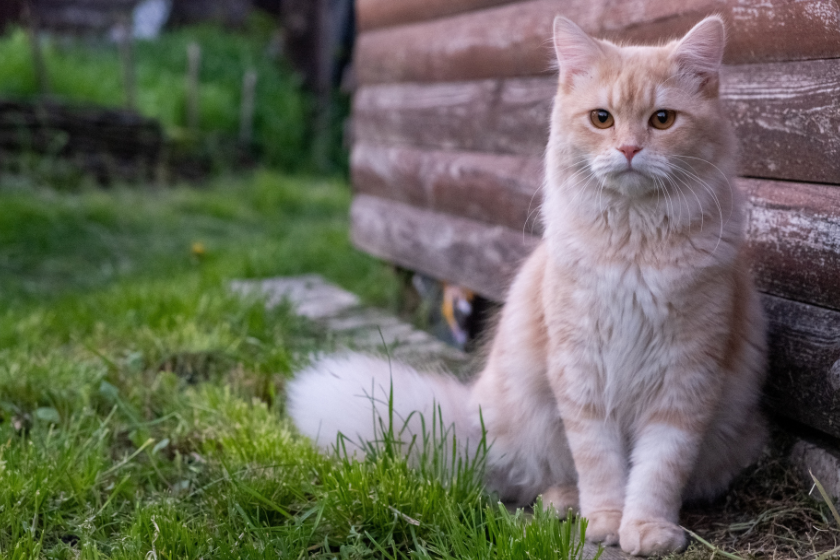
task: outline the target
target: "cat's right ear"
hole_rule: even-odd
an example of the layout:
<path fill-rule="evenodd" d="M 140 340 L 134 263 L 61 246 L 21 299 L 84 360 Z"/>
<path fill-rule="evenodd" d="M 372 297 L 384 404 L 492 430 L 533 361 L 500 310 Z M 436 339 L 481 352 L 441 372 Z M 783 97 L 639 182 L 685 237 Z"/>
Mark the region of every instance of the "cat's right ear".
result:
<path fill-rule="evenodd" d="M 559 82 L 565 86 L 571 86 L 575 75 L 588 73 L 601 53 L 601 46 L 577 25 L 565 17 L 557 16 L 554 20 L 553 28 L 554 36 L 554 45 L 559 67 Z"/>

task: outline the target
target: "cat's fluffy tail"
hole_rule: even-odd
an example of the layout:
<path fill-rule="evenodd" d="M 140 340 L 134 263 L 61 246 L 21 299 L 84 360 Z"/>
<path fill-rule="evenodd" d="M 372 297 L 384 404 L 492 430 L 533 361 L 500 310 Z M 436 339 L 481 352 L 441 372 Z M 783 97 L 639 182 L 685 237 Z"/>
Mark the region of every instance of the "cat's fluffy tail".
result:
<path fill-rule="evenodd" d="M 404 443 L 408 445 L 413 437 L 422 438 L 425 429 L 428 436 L 434 419 L 439 431 L 441 424 L 448 429 L 454 424 L 454 432 L 461 445 L 481 434 L 478 412 L 474 416 L 469 413 L 470 388 L 451 375 L 420 372 L 404 364 L 362 354 L 349 353 L 325 358 L 299 373 L 287 386 L 287 409 L 297 428 L 323 448 L 330 449 L 338 442 L 340 433 L 348 451 L 363 452 L 360 442 L 380 441 L 392 418 L 393 433 Z"/>

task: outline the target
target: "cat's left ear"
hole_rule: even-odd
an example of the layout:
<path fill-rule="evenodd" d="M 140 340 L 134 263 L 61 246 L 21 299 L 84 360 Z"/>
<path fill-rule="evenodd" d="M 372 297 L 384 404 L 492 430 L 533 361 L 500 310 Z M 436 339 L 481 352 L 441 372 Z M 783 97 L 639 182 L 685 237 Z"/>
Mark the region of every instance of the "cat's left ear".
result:
<path fill-rule="evenodd" d="M 718 16 L 709 16 L 704 19 L 694 26 L 683 39 L 678 42 L 672 55 L 679 67 L 681 73 L 699 80 L 700 90 L 710 85 L 717 86 L 719 69 L 722 63 L 725 44 L 725 28 L 723 20 Z"/>

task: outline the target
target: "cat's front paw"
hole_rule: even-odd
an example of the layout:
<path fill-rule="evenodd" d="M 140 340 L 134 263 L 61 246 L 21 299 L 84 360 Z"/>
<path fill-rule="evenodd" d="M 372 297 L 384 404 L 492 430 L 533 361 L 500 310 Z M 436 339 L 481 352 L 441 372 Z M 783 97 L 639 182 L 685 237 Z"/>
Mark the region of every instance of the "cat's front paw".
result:
<path fill-rule="evenodd" d="M 544 506 L 552 506 L 557 512 L 559 517 L 564 518 L 568 515 L 569 511 L 577 512 L 579 508 L 579 499 L 578 490 L 576 485 L 564 485 L 560 486 L 550 486 L 542 495 Z"/>
<path fill-rule="evenodd" d="M 622 514 L 621 510 L 598 510 L 600 511 L 589 512 L 586 516 L 588 523 L 586 529 L 586 540 L 597 543 L 602 543 L 607 546 L 613 546 L 619 543 L 619 529 L 621 524 Z"/>
<path fill-rule="evenodd" d="M 631 519 L 622 524 L 619 532 L 620 536 L 620 545 L 623 551 L 635 556 L 648 556 L 656 554 L 664 554 L 681 551 L 687 546 L 687 540 L 684 530 L 678 526 L 665 520 L 635 520 Z"/>

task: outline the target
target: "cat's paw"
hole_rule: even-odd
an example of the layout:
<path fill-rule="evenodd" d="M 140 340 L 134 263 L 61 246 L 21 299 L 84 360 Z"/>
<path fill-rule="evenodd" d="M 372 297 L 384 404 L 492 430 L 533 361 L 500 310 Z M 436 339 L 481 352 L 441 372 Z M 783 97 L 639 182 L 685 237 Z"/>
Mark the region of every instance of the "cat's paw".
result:
<path fill-rule="evenodd" d="M 602 543 L 607 546 L 613 546 L 619 543 L 619 530 L 622 518 L 622 512 L 619 510 L 598 510 L 600 511 L 589 512 L 586 516 L 588 523 L 586 529 L 586 540 L 597 543 Z"/>
<path fill-rule="evenodd" d="M 632 519 L 622 523 L 619 533 L 620 537 L 620 545 L 623 551 L 635 556 L 648 556 L 656 554 L 664 554 L 681 551 L 687 546 L 687 539 L 684 530 L 678 526 L 665 520 L 648 520 Z"/>
<path fill-rule="evenodd" d="M 545 507 L 552 506 L 557 512 L 560 518 L 565 518 L 571 510 L 576 513 L 579 508 L 579 499 L 578 490 L 576 485 L 550 486 L 542 495 L 543 503 Z"/>

